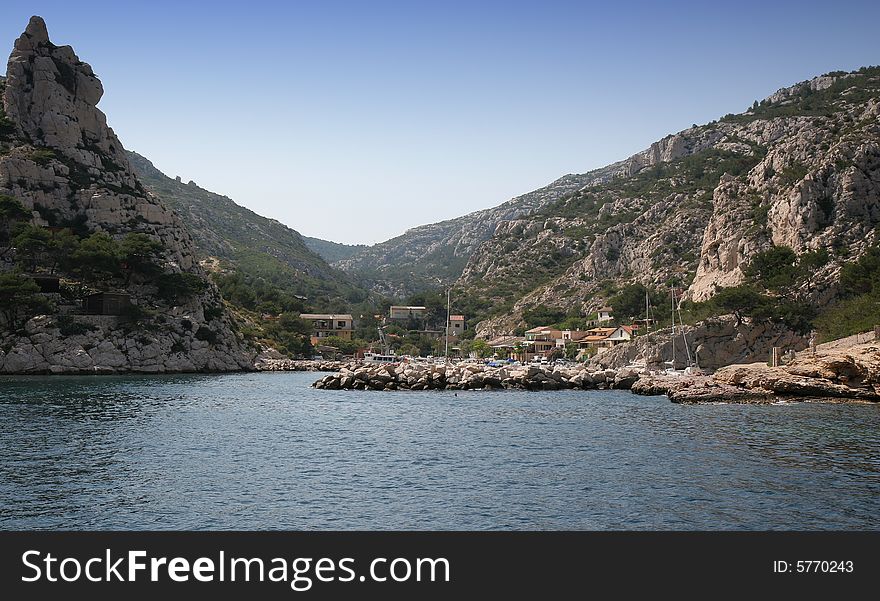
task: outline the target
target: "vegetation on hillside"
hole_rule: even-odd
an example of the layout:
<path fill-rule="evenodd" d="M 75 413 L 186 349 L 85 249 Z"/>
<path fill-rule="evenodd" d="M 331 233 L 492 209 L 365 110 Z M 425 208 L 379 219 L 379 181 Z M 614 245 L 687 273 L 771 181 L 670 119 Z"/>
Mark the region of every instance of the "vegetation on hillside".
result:
<path fill-rule="evenodd" d="M 91 292 L 126 288 L 135 280 L 139 285 L 154 286 L 156 299 L 172 302 L 183 301 L 204 291 L 208 283 L 195 274 L 170 271 L 164 257 L 164 249 L 159 241 L 146 233 L 130 232 L 117 239 L 104 232 L 85 232 L 68 228 L 38 226 L 31 223 L 31 215 L 17 199 L 7 195 L 0 195 L 0 258 L 14 258 L 13 270 L 0 273 L 0 297 L 5 309 L 1 314 L 5 328 L 14 330 L 33 315 L 55 312 L 52 304 L 40 291 L 34 278 L 43 275 L 63 277 L 60 293 L 65 301 L 74 302 Z M 129 316 L 135 321 L 149 321 L 153 316 L 148 307 L 135 307 Z"/>
<path fill-rule="evenodd" d="M 837 71 L 825 75 L 840 77 L 831 86 L 823 90 L 812 90 L 807 82 L 799 85 L 794 97 L 781 102 L 756 101 L 748 112 L 740 114 L 728 114 L 721 118 L 722 122 L 746 123 L 759 119 L 770 119 L 780 117 L 815 116 L 830 116 L 844 102 L 857 103 L 880 98 L 880 66 L 870 66 L 861 68 L 853 74 Z"/>
<path fill-rule="evenodd" d="M 848 263 L 844 266 L 841 272 L 839 299 L 816 318 L 815 323 L 823 341 L 831 340 L 869 330 L 880 323 L 880 246 L 874 246 L 863 256 L 856 261 Z"/>
<path fill-rule="evenodd" d="M 343 303 L 361 303 L 369 294 L 340 271 L 334 269 L 308 248 L 298 233 L 277 221 L 263 217 L 237 204 L 227 197 L 207 191 L 192 183 L 186 184 L 166 176 L 141 155 L 131 152 L 129 156 L 133 166 L 145 185 L 178 213 L 192 234 L 201 258 L 216 257 L 222 261 L 224 272 L 239 274 L 237 282 L 265 290 L 273 288 L 290 297 L 304 297 L 307 306 L 322 311 L 340 310 Z M 256 304 L 231 301 L 253 310 L 262 302 L 277 303 L 275 293 L 269 293 L 270 298 L 256 300 Z M 283 302 L 271 312 L 277 313 L 286 309 Z M 229 288 L 221 278 L 221 288 Z"/>
<path fill-rule="evenodd" d="M 711 299 L 702 303 L 685 303 L 683 308 L 690 322 L 716 315 L 727 314 L 780 323 L 803 335 L 815 328 L 824 342 L 870 329 L 880 321 L 880 248 L 874 246 L 859 260 L 843 264 L 841 271 L 839 288 L 836 298 L 830 305 L 823 307 L 814 305 L 808 298 L 815 272 L 829 261 L 829 253 L 823 249 L 798 255 L 786 246 L 776 246 L 753 257 L 744 270 L 747 280 L 739 286 L 719 289 Z"/>
<path fill-rule="evenodd" d="M 329 263 L 333 263 L 337 261 L 349 258 L 367 247 L 366 245 L 354 245 L 344 244 L 306 236 L 301 236 L 306 247 Z"/>

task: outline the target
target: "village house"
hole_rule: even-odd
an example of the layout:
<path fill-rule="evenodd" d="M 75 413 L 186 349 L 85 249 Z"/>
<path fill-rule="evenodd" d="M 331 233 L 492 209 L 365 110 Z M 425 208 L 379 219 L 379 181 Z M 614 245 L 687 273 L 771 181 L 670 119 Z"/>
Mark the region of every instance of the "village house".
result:
<path fill-rule="evenodd" d="M 353 317 L 349 314 L 300 314 L 301 319 L 311 322 L 312 327 L 311 342 L 313 346 L 317 345 L 319 340 L 333 336 L 347 340 L 351 340 L 353 336 Z"/>
<path fill-rule="evenodd" d="M 419 321 L 426 319 L 427 309 L 425 306 L 396 306 L 392 305 L 389 309 L 387 320 L 394 321 L 405 322 L 412 319 Z"/>
<path fill-rule="evenodd" d="M 601 323 L 609 321 L 613 321 L 613 309 L 607 306 L 599 309 L 597 313 L 597 321 Z"/>
<path fill-rule="evenodd" d="M 449 319 L 449 325 L 447 331 L 447 336 L 454 337 L 459 336 L 465 331 L 465 319 L 464 315 L 451 315 Z"/>
<path fill-rule="evenodd" d="M 568 342 L 578 342 L 587 336 L 587 330 L 562 330 L 560 339 L 557 339 L 557 347 L 564 348 Z"/>
<path fill-rule="evenodd" d="M 623 325 L 616 327 L 607 327 L 593 328 L 586 331 L 586 336 L 582 337 L 578 342 L 579 348 L 584 349 L 594 348 L 599 352 L 632 339 L 639 327 L 635 325 Z"/>
<path fill-rule="evenodd" d="M 634 336 L 636 331 L 638 330 L 638 326 L 634 325 L 620 325 L 608 336 L 607 340 L 613 344 L 617 344 L 631 340 Z"/>
<path fill-rule="evenodd" d="M 547 326 L 540 326 L 525 331 L 526 343 L 530 348 L 532 354 L 538 356 L 549 356 L 557 345 L 556 341 L 562 337 L 562 331 L 558 329 Z"/>
<path fill-rule="evenodd" d="M 619 328 L 609 327 L 599 327 L 586 330 L 586 335 L 579 340 L 578 344 L 580 349 L 593 348 L 602 350 L 614 345 L 607 339 Z"/>
<path fill-rule="evenodd" d="M 505 358 L 512 358 L 516 360 L 523 361 L 530 360 L 526 356 L 529 352 L 529 346 L 526 342 L 524 337 L 512 336 L 502 336 L 492 340 L 488 344 L 493 348 L 495 356 Z"/>

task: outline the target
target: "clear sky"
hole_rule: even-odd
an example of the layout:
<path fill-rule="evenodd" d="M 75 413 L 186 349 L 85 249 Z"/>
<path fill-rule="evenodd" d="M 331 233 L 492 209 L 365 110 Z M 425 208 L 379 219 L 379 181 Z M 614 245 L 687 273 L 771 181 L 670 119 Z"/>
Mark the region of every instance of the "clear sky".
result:
<path fill-rule="evenodd" d="M 178 175 L 309 235 L 350 243 L 375 243 L 414 227 L 498 204 L 569 173 L 581 173 L 629 156 L 665 135 L 743 109 L 780 87 L 833 70 L 880 63 L 880 2 L 741 1 L 735 2 L 456 2 L 222 1 L 79 1 L 3 0 L 0 10 L 0 41 L 8 51 L 32 14 L 44 16 L 54 43 L 71 45 L 102 79 L 106 92 L 100 105 L 125 146 L 146 156 L 171 177 Z"/>

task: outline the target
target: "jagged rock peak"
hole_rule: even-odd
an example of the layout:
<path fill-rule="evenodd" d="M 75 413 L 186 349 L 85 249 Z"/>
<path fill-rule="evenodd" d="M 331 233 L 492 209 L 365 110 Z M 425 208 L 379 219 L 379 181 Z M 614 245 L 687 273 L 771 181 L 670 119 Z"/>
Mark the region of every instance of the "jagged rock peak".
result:
<path fill-rule="evenodd" d="M 96 107 L 103 94 L 103 86 L 87 63 L 81 61 L 70 46 L 57 46 L 50 41 L 45 23 L 41 17 L 33 16 L 25 31 L 16 41 L 8 62 L 6 86 L 3 101 L 7 115 L 20 129 L 20 133 L 33 144 L 57 150 L 69 158 L 89 167 L 103 169 L 109 166 L 131 176 L 131 168 L 119 141 L 107 124 L 105 115 Z"/>
<path fill-rule="evenodd" d="M 23 35 L 16 41 L 15 48 L 18 49 L 24 47 L 29 44 L 39 44 L 48 42 L 49 40 L 47 27 L 42 17 L 34 15 L 30 19 Z"/>

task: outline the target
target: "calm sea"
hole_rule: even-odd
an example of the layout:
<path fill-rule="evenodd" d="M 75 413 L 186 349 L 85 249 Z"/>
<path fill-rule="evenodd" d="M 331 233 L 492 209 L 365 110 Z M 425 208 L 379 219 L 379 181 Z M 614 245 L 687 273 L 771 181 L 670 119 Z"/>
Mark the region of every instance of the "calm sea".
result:
<path fill-rule="evenodd" d="M 616 391 L 502 392 L 399 392 L 317 391 L 308 387 L 318 376 L 307 372 L 222 375 L 0 378 L 0 529 L 878 529 L 880 525 L 880 405 L 821 404 L 676 406 L 663 397 L 642 397 Z"/>

